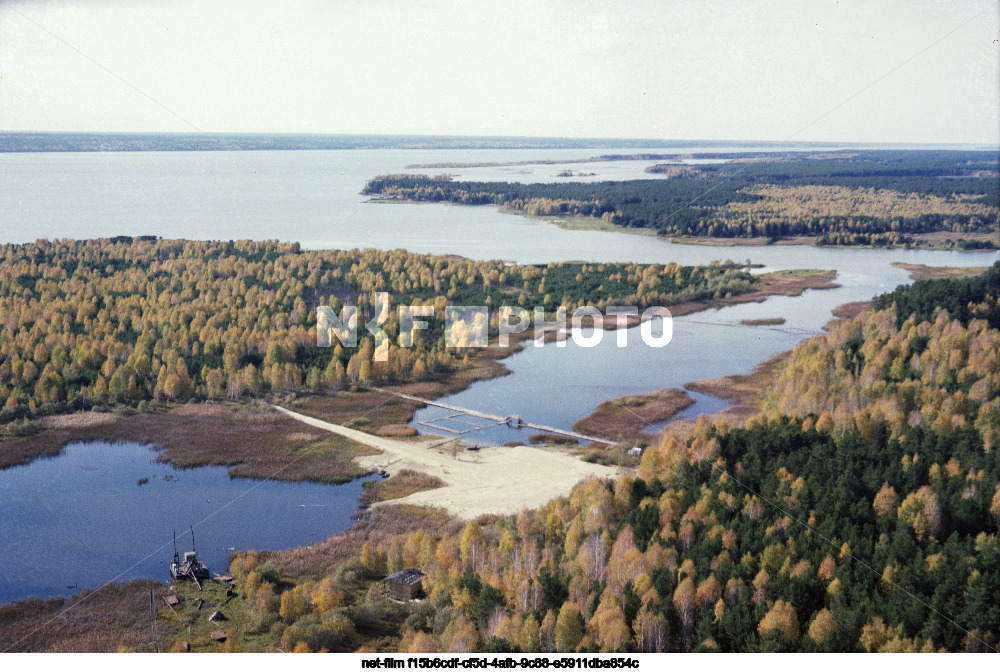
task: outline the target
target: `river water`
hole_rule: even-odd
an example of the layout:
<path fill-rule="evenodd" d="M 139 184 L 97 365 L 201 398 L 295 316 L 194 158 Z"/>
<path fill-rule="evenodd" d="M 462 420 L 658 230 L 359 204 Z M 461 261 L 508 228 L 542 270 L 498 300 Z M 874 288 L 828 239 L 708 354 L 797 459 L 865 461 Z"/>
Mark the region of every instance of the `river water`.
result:
<path fill-rule="evenodd" d="M 531 263 L 572 260 L 699 264 L 722 259 L 751 260 L 769 270 L 796 268 L 835 269 L 840 287 L 674 318 L 672 342 L 664 348 L 645 347 L 636 328 L 628 332 L 628 347 L 618 348 L 615 334 L 606 334 L 598 347 L 531 345 L 505 361 L 512 375 L 478 383 L 446 400 L 452 404 L 564 428 L 609 398 L 683 385 L 687 381 L 751 371 L 756 364 L 819 331 L 840 303 L 868 299 L 910 280 L 893 262 L 959 266 L 990 265 L 1000 257 L 996 252 L 850 250 L 799 246 L 731 247 L 676 245 L 653 237 L 606 232 L 570 231 L 488 207 L 464 207 L 441 204 L 369 203 L 359 193 L 367 179 L 377 174 L 405 172 L 408 164 L 447 162 L 500 162 L 665 151 L 664 150 L 341 150 L 335 151 L 68 153 L 0 154 L 0 242 L 144 234 L 193 239 L 272 239 L 297 241 L 310 248 L 393 248 Z M 173 528 L 184 529 L 250 487 L 246 481 L 230 481 L 222 468 L 206 467 L 178 472 L 154 462 L 150 448 L 133 445 L 71 445 L 59 456 L 0 472 L 0 562 L 0 602 L 25 596 L 61 594 L 112 579 L 145 576 L 164 578 L 171 551 L 161 548 Z M 347 527 L 362 486 L 266 483 L 213 519 L 218 527 L 199 529 L 200 549 L 213 569 L 224 566 L 229 548 L 280 548 L 322 539 Z M 657 178 L 642 172 L 652 161 L 411 170 L 478 180 L 559 181 L 562 169 L 597 173 L 587 180 Z M 489 443 L 527 439 L 526 433 L 502 427 L 462 435 L 468 440 Z M 688 417 L 720 409 L 719 399 L 695 394 L 696 404 L 683 413 Z M 787 323 L 777 327 L 742 327 L 741 319 L 783 317 Z M 434 419 L 444 413 L 432 408 L 418 412 L 415 421 Z M 671 150 L 680 153 L 700 151 L 693 147 Z M 138 478 L 155 476 L 139 487 Z"/>

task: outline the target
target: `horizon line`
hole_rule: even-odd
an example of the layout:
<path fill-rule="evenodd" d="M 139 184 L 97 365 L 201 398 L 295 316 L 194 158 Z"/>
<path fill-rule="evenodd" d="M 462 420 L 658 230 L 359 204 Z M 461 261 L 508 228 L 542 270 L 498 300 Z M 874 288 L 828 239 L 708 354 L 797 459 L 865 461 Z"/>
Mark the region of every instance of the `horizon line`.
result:
<path fill-rule="evenodd" d="M 605 143 L 648 143 L 651 148 L 660 143 L 727 144 L 758 144 L 784 146 L 809 145 L 895 147 L 918 146 L 938 146 L 975 147 L 992 150 L 1000 150 L 1000 143 L 948 141 L 933 141 L 809 140 L 738 139 L 734 138 L 663 138 L 641 137 L 528 135 L 449 134 L 427 133 L 267 131 L 109 131 L 0 129 L 0 136 L 105 136 L 120 137 L 137 136 L 227 138 L 265 138 L 269 137 L 306 138 L 397 138 L 445 139 L 469 141 L 482 140 L 539 141 L 552 141 L 564 143 L 600 142 Z"/>

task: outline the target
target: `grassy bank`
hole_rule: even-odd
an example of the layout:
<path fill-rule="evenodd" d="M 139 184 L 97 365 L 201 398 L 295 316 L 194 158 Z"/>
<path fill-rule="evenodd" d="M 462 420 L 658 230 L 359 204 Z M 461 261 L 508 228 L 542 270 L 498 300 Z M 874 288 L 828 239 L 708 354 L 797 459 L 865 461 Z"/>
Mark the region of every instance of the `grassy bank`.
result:
<path fill-rule="evenodd" d="M 96 590 L 84 591 L 68 599 L 56 598 L 45 600 L 31 598 L 14 603 L 0 606 L 0 652 L 115 652 L 121 648 L 152 650 L 149 612 L 150 590 L 154 590 L 154 598 L 165 611 L 166 607 L 160 596 L 165 593 L 162 582 L 150 580 L 137 580 L 122 584 L 107 584 Z"/>
<path fill-rule="evenodd" d="M 364 485 L 365 490 L 361 497 L 361 506 L 367 507 L 377 502 L 399 499 L 418 492 L 444 487 L 446 483 L 439 478 L 405 468 L 384 481 L 366 481 Z"/>
<path fill-rule="evenodd" d="M 573 430 L 619 442 L 643 440 L 647 441 L 653 438 L 642 431 L 648 425 L 667 420 L 696 401 L 682 389 L 666 388 L 644 395 L 629 395 L 601 403 L 594 411 L 574 423 Z"/>
<path fill-rule="evenodd" d="M 7 467 L 26 463 L 39 456 L 58 454 L 67 443 L 79 441 L 130 441 L 159 447 L 158 460 L 183 468 L 206 465 L 225 466 L 232 477 L 265 478 L 290 481 L 345 482 L 367 473 L 355 463 L 354 458 L 375 453 L 372 449 L 352 441 L 306 427 L 285 416 L 254 403 L 237 404 L 185 404 L 164 410 L 126 416 L 91 413 L 86 415 L 87 423 L 74 422 L 77 416 L 64 416 L 46 419 L 42 430 L 30 436 L 10 438 L 0 443 L 0 466 Z"/>
<path fill-rule="evenodd" d="M 912 264 L 901 262 L 892 262 L 892 266 L 909 271 L 911 279 L 916 280 L 969 277 L 983 274 L 989 267 L 936 267 L 919 264 Z"/>
<path fill-rule="evenodd" d="M 758 364 L 750 374 L 733 374 L 725 377 L 699 380 L 686 383 L 684 389 L 712 395 L 729 402 L 733 405 L 715 414 L 714 418 L 724 420 L 729 427 L 742 426 L 748 418 L 759 412 L 762 401 L 766 392 L 774 383 L 792 351 L 784 351 Z M 669 430 L 681 436 L 687 436 L 695 427 L 696 420 L 679 420 L 668 425 Z"/>

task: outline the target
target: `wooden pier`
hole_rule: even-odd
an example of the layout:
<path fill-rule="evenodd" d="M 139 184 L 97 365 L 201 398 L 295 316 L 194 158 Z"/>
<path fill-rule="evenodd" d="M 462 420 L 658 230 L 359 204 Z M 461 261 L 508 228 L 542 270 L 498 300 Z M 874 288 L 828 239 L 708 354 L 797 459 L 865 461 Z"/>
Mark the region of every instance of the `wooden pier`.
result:
<path fill-rule="evenodd" d="M 451 420 L 460 415 L 465 415 L 481 418 L 492 421 L 496 425 L 506 425 L 513 428 L 527 428 L 557 435 L 564 436 L 580 441 L 601 443 L 607 445 L 616 445 L 616 442 L 572 431 L 526 421 L 519 416 L 514 415 L 502 416 L 464 408 L 442 402 L 430 400 L 402 393 L 374 387 L 369 387 L 373 391 L 381 392 L 428 406 L 432 406 L 455 412 L 453 414 L 430 422 L 420 423 L 434 429 L 446 431 L 453 434 L 464 434 L 474 430 L 453 430 L 439 425 L 431 424 L 436 421 Z M 474 428 L 481 429 L 487 426 Z"/>

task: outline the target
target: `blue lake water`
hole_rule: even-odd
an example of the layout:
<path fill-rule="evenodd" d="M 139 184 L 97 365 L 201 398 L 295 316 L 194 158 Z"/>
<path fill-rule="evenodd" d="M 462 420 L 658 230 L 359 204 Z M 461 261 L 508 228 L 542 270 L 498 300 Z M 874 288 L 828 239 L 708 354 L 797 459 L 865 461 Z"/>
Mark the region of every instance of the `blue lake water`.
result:
<path fill-rule="evenodd" d="M 349 527 L 362 490 L 362 479 L 339 485 L 231 479 L 225 467 L 178 469 L 155 460 L 157 452 L 147 446 L 134 443 L 72 442 L 58 455 L 0 471 L 0 603 L 29 596 L 67 595 L 105 582 L 144 577 L 167 580 L 173 552 L 173 530 L 177 531 L 179 552 L 191 550 L 189 527 L 193 525 L 198 553 L 213 573 L 225 573 L 232 550 L 291 548 L 322 540 Z M 139 486 L 142 477 L 150 480 Z"/>
<path fill-rule="evenodd" d="M 121 235 L 143 235 L 195 239 L 274 239 L 299 242 L 308 248 L 404 248 L 414 252 L 458 254 L 477 259 L 510 259 L 525 263 L 573 260 L 658 262 L 681 256 L 693 263 L 720 257 L 717 249 L 672 245 L 652 238 L 610 233 L 569 231 L 522 217 L 499 213 L 495 207 L 462 207 L 439 204 L 374 204 L 359 193 L 368 179 L 379 174 L 407 172 L 406 165 L 441 162 L 489 162 L 585 158 L 599 154 L 664 153 L 662 149 L 536 150 L 362 150 L 229 152 L 108 152 L 0 154 L 0 242 L 29 242 L 39 238 L 87 238 Z M 663 179 L 643 172 L 654 160 L 535 166 L 418 170 L 408 172 L 450 173 L 461 179 L 516 181 L 561 181 L 555 176 L 563 169 L 598 173 L 593 177 L 573 179 Z M 679 154 L 701 151 L 695 146 L 674 149 Z M 733 254 L 748 256 L 738 249 Z"/>

